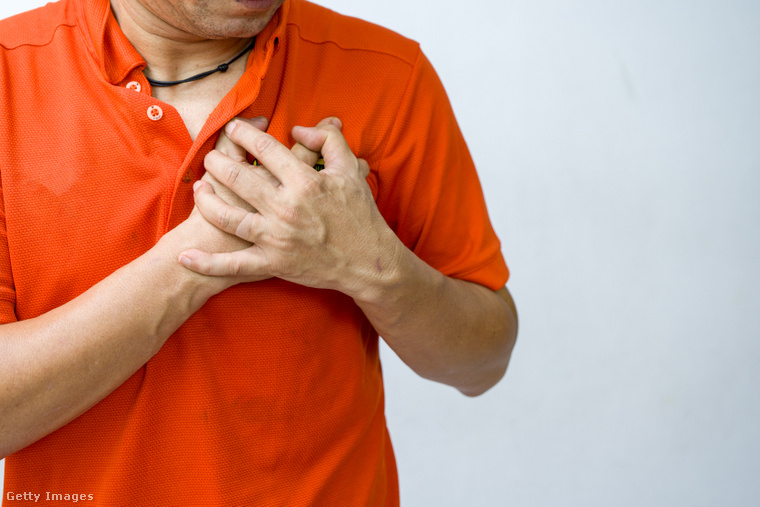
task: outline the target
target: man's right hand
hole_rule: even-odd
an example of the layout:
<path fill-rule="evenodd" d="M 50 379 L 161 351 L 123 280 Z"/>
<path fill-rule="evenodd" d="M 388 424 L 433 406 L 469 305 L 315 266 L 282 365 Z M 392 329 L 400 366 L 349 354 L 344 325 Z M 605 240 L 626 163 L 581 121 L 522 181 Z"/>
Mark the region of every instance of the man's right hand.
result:
<path fill-rule="evenodd" d="M 195 206 L 187 219 L 163 238 L 162 242 L 169 243 L 174 259 L 182 251 L 188 248 L 200 248 L 215 252 L 232 252 L 250 247 L 251 243 L 225 232 L 211 224 L 202 215 Z M 201 185 L 209 185 L 219 197 L 231 205 L 251 211 L 255 211 L 250 205 L 220 183 L 209 173 L 205 173 L 201 180 L 194 183 L 194 190 Z M 265 276 L 230 276 L 215 280 L 211 277 L 205 277 L 204 284 L 214 294 L 239 283 L 260 281 L 269 277 Z M 238 163 L 248 165 L 245 150 L 233 143 L 222 130 L 215 146 L 216 150 L 226 155 Z M 248 123 L 262 131 L 266 131 L 268 122 L 264 117 L 250 119 L 239 119 Z M 261 172 L 269 174 L 262 166 Z"/>
<path fill-rule="evenodd" d="M 193 248 L 209 252 L 218 253 L 233 252 L 251 247 L 250 243 L 224 231 L 207 221 L 195 206 L 187 220 L 174 230 L 182 234 L 178 239 L 187 250 Z M 249 170 L 253 170 L 276 187 L 281 184 L 264 166 L 248 164 L 246 150 L 232 141 L 222 129 L 213 151 L 207 155 L 206 160 L 225 155 L 238 164 L 244 164 Z M 203 185 L 209 185 L 215 194 L 230 205 L 251 212 L 257 212 L 252 206 L 222 184 L 207 171 L 202 178 L 194 184 L 194 191 Z M 214 285 L 218 292 L 239 283 L 261 281 L 271 276 L 249 276 L 228 276 L 213 280 L 214 277 L 208 277 L 208 283 Z M 316 164 L 320 157 L 319 153 L 310 150 L 297 142 L 291 150 L 299 159 L 310 166 Z M 235 118 L 239 121 L 245 121 L 264 133 L 268 126 L 267 118 L 259 117 L 253 119 Z M 330 124 L 341 125 L 329 116 L 319 122 L 318 126 Z M 219 223 L 225 223 L 225 217 L 219 217 Z"/>

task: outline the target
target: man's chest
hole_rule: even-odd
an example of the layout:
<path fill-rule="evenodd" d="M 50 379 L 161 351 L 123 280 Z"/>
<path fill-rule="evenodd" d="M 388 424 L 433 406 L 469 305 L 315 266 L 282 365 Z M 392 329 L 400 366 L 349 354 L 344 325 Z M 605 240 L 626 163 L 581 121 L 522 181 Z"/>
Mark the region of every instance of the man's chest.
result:
<path fill-rule="evenodd" d="M 162 235 L 185 219 L 193 208 L 192 184 L 204 174 L 203 159 L 215 143 L 216 135 L 191 141 L 185 120 L 178 109 L 147 94 L 124 88 L 108 87 L 96 95 L 74 92 L 68 101 L 57 103 L 42 120 L 21 114 L 24 105 L 16 104 L 12 122 L 4 125 L 3 137 L 8 144 L 2 149 L 2 181 L 5 222 L 19 319 L 31 318 L 72 299 L 152 247 Z M 288 135 L 293 125 L 309 123 L 314 112 L 307 108 L 279 107 L 266 94 L 240 112 L 239 116 L 250 117 L 262 115 L 271 118 L 270 133 L 284 143 L 290 143 Z"/>
<path fill-rule="evenodd" d="M 74 86 L 66 101 L 58 100 L 46 107 L 43 118 L 24 113 L 25 104 L 17 102 L 10 105 L 12 120 L 3 126 L 2 181 L 5 223 L 19 318 L 29 318 L 70 300 L 153 246 L 164 233 L 185 218 L 192 209 L 192 183 L 203 171 L 203 158 L 213 141 L 197 146 L 192 143 L 183 120 L 177 109 L 148 95 L 124 87 L 104 86 L 97 95 L 80 92 Z"/>
<path fill-rule="evenodd" d="M 194 82 L 181 84 L 169 87 L 156 87 L 151 90 L 152 97 L 161 102 L 172 106 L 182 119 L 187 130 L 190 139 L 194 142 L 197 138 L 213 112 L 241 77 L 245 68 L 241 64 L 224 73 L 215 74 Z"/>

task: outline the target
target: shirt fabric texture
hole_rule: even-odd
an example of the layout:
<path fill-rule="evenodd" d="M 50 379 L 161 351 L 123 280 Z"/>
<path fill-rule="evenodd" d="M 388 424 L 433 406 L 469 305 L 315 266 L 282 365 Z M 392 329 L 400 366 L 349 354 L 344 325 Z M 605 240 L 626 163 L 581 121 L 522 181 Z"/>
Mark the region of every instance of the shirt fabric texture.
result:
<path fill-rule="evenodd" d="M 176 109 L 151 97 L 151 88 L 142 72 L 146 63 L 121 32 L 106 0 L 64 0 L 0 22 L 0 323 L 33 318 L 63 305 L 152 247 L 162 235 L 185 219 L 193 208 L 192 184 L 204 174 L 203 157 L 214 145 L 220 129 L 234 116 L 269 118 L 269 133 L 289 147 L 293 125 L 312 126 L 327 115 L 341 118 L 349 147 L 371 167 L 368 182 L 386 222 L 416 255 L 446 275 L 500 289 L 509 275 L 488 217 L 475 169 L 440 81 L 416 43 L 383 28 L 332 12 L 303 0 L 288 0 L 257 39 L 243 76 L 213 112 L 194 143 Z M 46 505 L 71 503 L 51 501 L 49 494 L 92 494 L 86 505 L 299 505 L 392 506 L 399 504 L 396 467 L 384 415 L 384 399 L 377 333 L 350 297 L 335 291 L 312 289 L 277 279 L 235 286 L 214 297 L 169 338 L 159 353 L 109 396 L 74 421 L 6 459 L 4 504 L 23 505 L 24 501 L 5 501 L 7 492 L 48 494 Z"/>

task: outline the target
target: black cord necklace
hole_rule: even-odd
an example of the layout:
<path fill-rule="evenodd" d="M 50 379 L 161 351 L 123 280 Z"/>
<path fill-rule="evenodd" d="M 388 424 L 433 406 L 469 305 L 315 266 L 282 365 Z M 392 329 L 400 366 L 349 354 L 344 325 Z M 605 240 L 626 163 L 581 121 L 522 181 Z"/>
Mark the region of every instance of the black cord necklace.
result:
<path fill-rule="evenodd" d="M 230 65 L 240 58 L 254 47 L 256 40 L 255 36 L 250 45 L 242 52 L 228 62 L 220 64 L 217 68 L 212 70 L 203 72 L 182 80 L 174 81 L 164 81 L 154 80 L 146 76 L 145 77 L 152 87 L 168 87 L 177 85 L 202 79 L 217 72 L 221 72 L 223 73 L 227 71 Z"/>

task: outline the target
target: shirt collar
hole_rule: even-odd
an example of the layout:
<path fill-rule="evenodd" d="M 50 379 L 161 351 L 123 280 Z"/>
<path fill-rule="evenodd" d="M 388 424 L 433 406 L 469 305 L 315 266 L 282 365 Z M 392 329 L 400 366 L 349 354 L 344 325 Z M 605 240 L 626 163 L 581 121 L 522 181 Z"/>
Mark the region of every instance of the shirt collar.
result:
<path fill-rule="evenodd" d="M 77 15 L 80 27 L 90 51 L 99 65 L 104 78 L 112 84 L 117 84 L 124 80 L 134 68 L 145 67 L 146 63 L 126 37 L 119 26 L 111 10 L 109 0 L 75 0 L 77 5 Z M 253 57 L 248 60 L 249 67 L 256 67 L 265 70 L 277 44 L 285 29 L 287 14 L 292 0 L 286 0 L 263 31 L 258 35 Z"/>

